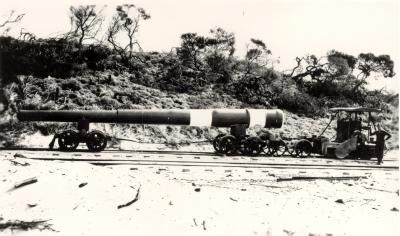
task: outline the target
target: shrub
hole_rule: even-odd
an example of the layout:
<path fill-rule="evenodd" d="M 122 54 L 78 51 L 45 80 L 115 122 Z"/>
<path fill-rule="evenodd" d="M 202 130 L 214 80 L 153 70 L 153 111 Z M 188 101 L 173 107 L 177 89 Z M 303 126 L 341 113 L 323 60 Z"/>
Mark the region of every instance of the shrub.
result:
<path fill-rule="evenodd" d="M 70 78 L 72 79 L 67 79 L 61 82 L 61 88 L 64 90 L 78 91 L 82 88 L 82 84 L 75 78 Z"/>

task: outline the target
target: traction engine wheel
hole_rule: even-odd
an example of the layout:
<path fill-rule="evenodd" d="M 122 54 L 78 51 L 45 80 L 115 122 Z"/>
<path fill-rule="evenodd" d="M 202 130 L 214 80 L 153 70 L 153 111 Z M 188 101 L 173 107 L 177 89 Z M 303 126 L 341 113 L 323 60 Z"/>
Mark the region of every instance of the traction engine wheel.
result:
<path fill-rule="evenodd" d="M 300 140 L 295 146 L 294 150 L 296 154 L 296 156 L 303 157 L 308 157 L 311 153 L 312 146 L 310 142 L 307 140 Z"/>
<path fill-rule="evenodd" d="M 76 132 L 72 130 L 66 130 L 61 133 L 58 138 L 58 142 L 60 150 L 65 151 L 72 151 L 76 150 L 76 149 L 79 144 L 79 134 Z"/>
<path fill-rule="evenodd" d="M 218 153 L 222 153 L 221 150 L 220 146 L 220 142 L 222 137 L 226 135 L 224 134 L 220 134 L 216 136 L 213 141 L 213 146 L 216 152 Z"/>
<path fill-rule="evenodd" d="M 263 149 L 262 140 L 258 137 L 250 137 L 245 140 L 245 150 L 246 154 L 253 156 L 260 154 Z"/>
<path fill-rule="evenodd" d="M 220 147 L 221 153 L 228 155 L 232 155 L 236 153 L 236 148 L 237 142 L 236 144 L 236 139 L 234 136 L 230 135 L 225 135 L 227 136 L 222 137 L 220 141 Z"/>
<path fill-rule="evenodd" d="M 103 150 L 106 148 L 107 144 L 107 139 L 105 135 L 100 131 L 97 131 L 95 130 L 88 133 L 87 136 L 86 144 L 89 150 L 94 152 L 98 152 Z"/>

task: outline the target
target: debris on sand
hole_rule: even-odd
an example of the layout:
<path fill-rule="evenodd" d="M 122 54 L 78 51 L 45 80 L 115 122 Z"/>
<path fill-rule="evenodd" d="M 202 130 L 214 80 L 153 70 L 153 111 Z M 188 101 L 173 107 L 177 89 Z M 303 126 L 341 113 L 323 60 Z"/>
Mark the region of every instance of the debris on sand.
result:
<path fill-rule="evenodd" d="M 204 219 L 202 223 L 203 229 L 204 230 L 206 230 L 205 220 Z"/>
<path fill-rule="evenodd" d="M 37 204 L 35 203 L 33 204 L 27 204 L 28 207 L 32 208 L 37 206 Z"/>
<path fill-rule="evenodd" d="M 28 159 L 25 155 L 18 153 L 16 153 L 15 152 L 14 157 L 23 158 L 27 158 Z"/>
<path fill-rule="evenodd" d="M 57 231 L 50 227 L 53 225 L 46 223 L 50 220 L 37 220 L 29 221 L 13 220 L 15 221 L 0 222 L 0 231 L 2 231 L 6 229 L 15 230 L 25 230 L 25 231 L 33 229 L 37 229 L 41 231 L 46 230 Z M 0 217 L 0 221 L 2 220 Z"/>
<path fill-rule="evenodd" d="M 283 181 L 287 181 L 304 180 L 316 180 L 320 179 L 325 180 L 347 180 L 356 179 L 367 178 L 364 176 L 326 176 L 292 176 L 294 177 L 286 178 L 278 178 L 277 180 L 278 182 Z"/>
<path fill-rule="evenodd" d="M 36 183 L 38 181 L 36 177 L 32 177 L 34 178 L 30 178 L 23 181 L 19 183 L 16 183 L 12 189 L 10 190 L 14 190 L 30 184 Z"/>
<path fill-rule="evenodd" d="M 18 166 L 29 166 L 30 164 L 26 162 L 22 163 L 23 162 L 19 162 L 15 160 L 9 160 L 13 165 Z"/>
<path fill-rule="evenodd" d="M 231 197 L 230 196 L 230 200 L 237 202 L 238 200 Z"/>
<path fill-rule="evenodd" d="M 77 187 L 81 188 L 87 185 L 89 183 L 85 182 L 78 185 L 80 186 Z"/>
<path fill-rule="evenodd" d="M 284 229 L 283 228 L 283 232 L 287 234 L 287 236 L 290 236 L 294 235 L 294 232 Z"/>
<path fill-rule="evenodd" d="M 139 200 L 139 196 L 141 185 L 140 185 L 137 190 L 137 192 L 135 198 L 131 201 L 125 204 L 120 205 L 117 207 L 118 209 L 129 206 Z"/>
<path fill-rule="evenodd" d="M 379 191 L 383 192 L 392 193 L 398 193 L 396 192 L 395 192 L 387 190 L 374 188 L 367 187 L 363 186 L 363 188 L 371 190 Z"/>
<path fill-rule="evenodd" d="M 200 192 L 202 190 L 199 188 L 195 188 L 194 191 L 196 192 Z"/>
<path fill-rule="evenodd" d="M 394 207 L 390 210 L 393 211 L 398 211 L 396 212 L 400 211 L 395 207 Z"/>
<path fill-rule="evenodd" d="M 341 199 L 337 199 L 335 202 L 337 203 L 344 204 L 344 201 Z"/>

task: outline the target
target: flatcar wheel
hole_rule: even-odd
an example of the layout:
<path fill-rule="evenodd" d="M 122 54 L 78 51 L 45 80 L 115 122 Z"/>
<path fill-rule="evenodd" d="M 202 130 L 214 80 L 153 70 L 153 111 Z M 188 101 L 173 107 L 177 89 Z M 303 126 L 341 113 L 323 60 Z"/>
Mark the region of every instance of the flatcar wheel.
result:
<path fill-rule="evenodd" d="M 98 152 L 103 150 L 106 148 L 107 144 L 107 139 L 105 135 L 102 132 L 98 131 L 91 131 L 89 134 L 88 132 L 86 144 L 89 150 L 94 152 Z"/>
<path fill-rule="evenodd" d="M 267 155 L 271 155 L 272 153 L 271 148 L 267 145 L 263 148 L 263 152 Z"/>
<path fill-rule="evenodd" d="M 268 142 L 266 142 L 263 147 L 263 150 L 262 151 L 267 155 L 271 155 L 272 154 L 272 150 Z"/>
<path fill-rule="evenodd" d="M 278 156 L 279 157 L 283 155 L 285 155 L 283 154 L 287 151 L 287 147 L 286 145 L 283 141 L 281 142 L 277 145 L 275 147 L 274 152 L 274 156 Z"/>
<path fill-rule="evenodd" d="M 236 145 L 237 145 L 236 139 L 234 136 L 230 135 L 225 135 L 227 136 L 222 137 L 220 141 L 220 147 L 221 153 L 228 155 L 232 155 L 236 153 L 236 149 L 237 149 Z"/>
<path fill-rule="evenodd" d="M 311 152 L 312 146 L 310 142 L 306 140 L 300 140 L 295 146 L 295 150 L 296 156 L 301 157 L 306 157 L 310 156 Z"/>
<path fill-rule="evenodd" d="M 287 147 L 287 151 L 291 157 L 296 157 L 297 155 L 294 147 L 293 146 L 291 147 Z"/>
<path fill-rule="evenodd" d="M 256 137 L 248 137 L 245 142 L 245 146 L 246 154 L 250 155 L 251 156 L 255 156 L 260 154 L 263 148 L 262 147 L 262 142 L 260 138 Z"/>
<path fill-rule="evenodd" d="M 59 149 L 63 151 L 75 151 L 79 144 L 79 140 L 78 133 L 72 130 L 66 130 L 59 135 L 58 139 Z"/>
<path fill-rule="evenodd" d="M 220 134 L 216 136 L 213 141 L 213 146 L 215 150 L 217 153 L 221 153 L 220 146 L 220 141 L 223 136 L 225 136 L 225 134 Z"/>
<path fill-rule="evenodd" d="M 295 146 L 293 142 L 292 142 L 288 145 L 287 143 L 287 150 L 286 150 L 290 156 L 294 157 L 298 156 L 296 155 Z"/>

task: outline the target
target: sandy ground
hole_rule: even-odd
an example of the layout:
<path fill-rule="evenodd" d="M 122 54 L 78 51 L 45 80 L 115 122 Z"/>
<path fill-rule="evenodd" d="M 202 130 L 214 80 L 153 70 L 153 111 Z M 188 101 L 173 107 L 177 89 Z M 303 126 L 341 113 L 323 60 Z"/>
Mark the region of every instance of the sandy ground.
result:
<path fill-rule="evenodd" d="M 74 162 L 29 160 L 14 157 L 16 152 L 28 157 L 33 152 L 21 151 L 0 151 L 0 223 L 16 220 L 46 220 L 55 231 L 46 229 L 41 231 L 36 229 L 26 231 L 5 229 L 0 231 L 0 235 L 250 235 L 398 235 L 399 198 L 398 171 L 379 169 L 359 170 L 250 168 L 219 167 L 147 166 L 132 165 L 112 166 L 96 166 L 88 163 Z M 366 178 L 350 180 L 276 181 L 282 177 L 300 176 L 366 176 Z M 14 184 L 35 176 L 38 182 L 12 190 Z M 119 209 L 118 206 L 133 201 L 140 186 L 138 200 L 130 205 Z M 389 153 L 392 160 L 397 158 L 398 152 Z M 30 164 L 24 167 L 11 161 Z M 83 182 L 88 185 L 79 187 Z"/>

